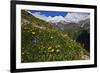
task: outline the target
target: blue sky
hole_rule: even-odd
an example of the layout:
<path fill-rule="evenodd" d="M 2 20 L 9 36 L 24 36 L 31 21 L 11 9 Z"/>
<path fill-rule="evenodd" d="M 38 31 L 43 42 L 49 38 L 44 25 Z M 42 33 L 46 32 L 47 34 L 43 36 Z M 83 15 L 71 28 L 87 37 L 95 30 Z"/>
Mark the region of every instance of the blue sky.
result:
<path fill-rule="evenodd" d="M 58 16 L 64 16 L 62 17 L 67 16 L 65 15 L 69 12 L 64 12 L 52 11 L 46 11 L 34 10 L 27 10 L 30 11 L 32 13 L 40 12 L 42 14 L 48 17 L 49 16 L 53 16 L 51 17 Z"/>

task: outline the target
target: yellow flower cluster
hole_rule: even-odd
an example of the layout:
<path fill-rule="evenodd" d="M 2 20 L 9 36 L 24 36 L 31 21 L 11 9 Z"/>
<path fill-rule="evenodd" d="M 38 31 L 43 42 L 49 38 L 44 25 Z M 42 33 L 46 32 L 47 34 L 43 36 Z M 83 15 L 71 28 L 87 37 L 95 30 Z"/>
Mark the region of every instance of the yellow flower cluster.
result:
<path fill-rule="evenodd" d="M 48 47 L 48 52 L 54 52 L 54 48 L 53 50 L 52 47 Z"/>
<path fill-rule="evenodd" d="M 56 49 L 56 50 L 51 47 L 48 47 L 48 52 L 52 52 L 50 53 L 54 52 L 54 51 L 58 53 L 59 52 L 61 51 L 58 49 Z"/>
<path fill-rule="evenodd" d="M 58 48 L 61 46 L 59 45 L 54 46 L 57 48 Z"/>

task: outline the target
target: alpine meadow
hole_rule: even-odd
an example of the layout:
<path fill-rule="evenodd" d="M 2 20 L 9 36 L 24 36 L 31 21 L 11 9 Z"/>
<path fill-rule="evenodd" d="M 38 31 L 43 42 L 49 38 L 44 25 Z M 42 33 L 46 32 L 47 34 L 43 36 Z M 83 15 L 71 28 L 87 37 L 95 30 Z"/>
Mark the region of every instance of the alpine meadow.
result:
<path fill-rule="evenodd" d="M 37 62 L 41 62 L 58 61 L 66 61 L 83 60 L 89 60 L 90 58 L 90 20 L 89 13 L 85 13 L 71 12 L 63 12 L 49 11 L 45 11 L 27 10 L 21 10 L 21 61 L 22 63 Z"/>

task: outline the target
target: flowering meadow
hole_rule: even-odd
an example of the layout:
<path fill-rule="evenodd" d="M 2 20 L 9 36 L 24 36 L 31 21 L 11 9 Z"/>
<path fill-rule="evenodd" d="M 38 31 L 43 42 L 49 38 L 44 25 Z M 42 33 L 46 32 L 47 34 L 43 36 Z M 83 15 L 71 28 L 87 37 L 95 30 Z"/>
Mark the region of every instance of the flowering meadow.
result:
<path fill-rule="evenodd" d="M 81 43 L 78 43 L 74 40 L 69 37 L 67 33 L 60 31 L 57 30 L 52 24 L 39 19 L 33 16 L 26 11 L 22 10 L 21 13 L 21 62 L 27 63 L 28 62 L 38 62 L 55 61 L 67 61 L 78 60 L 82 60 L 89 59 L 89 54 L 80 44 Z M 87 56 L 88 58 L 86 58 Z"/>

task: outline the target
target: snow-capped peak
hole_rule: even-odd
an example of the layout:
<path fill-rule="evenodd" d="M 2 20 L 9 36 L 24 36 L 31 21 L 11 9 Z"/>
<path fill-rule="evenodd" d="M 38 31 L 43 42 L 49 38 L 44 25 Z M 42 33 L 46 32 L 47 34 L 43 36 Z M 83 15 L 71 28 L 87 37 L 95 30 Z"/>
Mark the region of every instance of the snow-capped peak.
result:
<path fill-rule="evenodd" d="M 69 12 L 65 17 L 65 19 L 70 21 L 73 22 L 77 23 L 83 20 L 90 18 L 90 15 L 87 13 L 75 13 Z"/>

